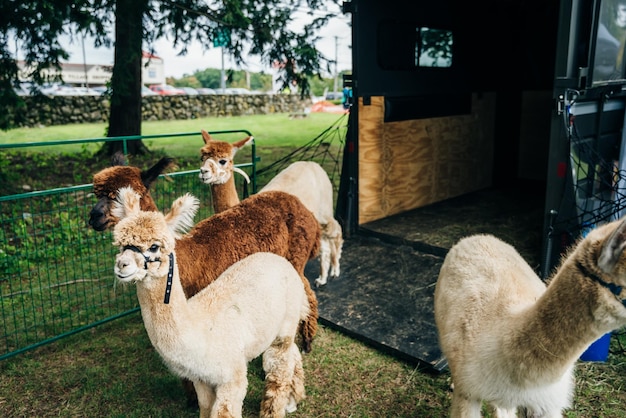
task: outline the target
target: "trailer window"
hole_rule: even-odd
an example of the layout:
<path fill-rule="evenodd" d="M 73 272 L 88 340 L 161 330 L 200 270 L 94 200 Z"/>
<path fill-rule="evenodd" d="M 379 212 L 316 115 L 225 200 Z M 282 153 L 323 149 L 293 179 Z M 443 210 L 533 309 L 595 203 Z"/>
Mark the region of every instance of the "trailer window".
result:
<path fill-rule="evenodd" d="M 453 33 L 449 30 L 417 25 L 413 23 L 387 20 L 380 22 L 377 35 L 377 56 L 380 67 L 386 70 L 413 70 L 421 68 L 447 68 L 453 65 Z"/>
<path fill-rule="evenodd" d="M 453 39 L 451 31 L 424 27 L 416 28 L 417 38 L 415 48 L 415 63 L 416 67 L 450 67 L 452 64 L 452 47 Z"/>

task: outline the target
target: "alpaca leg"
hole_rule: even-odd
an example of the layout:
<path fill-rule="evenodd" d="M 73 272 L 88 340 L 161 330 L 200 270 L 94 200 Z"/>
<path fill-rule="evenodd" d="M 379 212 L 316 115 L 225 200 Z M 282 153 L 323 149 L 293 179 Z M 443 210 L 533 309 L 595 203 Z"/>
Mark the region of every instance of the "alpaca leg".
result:
<path fill-rule="evenodd" d="M 300 352 L 295 344 L 292 344 L 290 348 L 292 358 L 294 359 L 294 368 L 290 391 L 291 392 L 288 403 L 286 407 L 286 412 L 291 413 L 296 411 L 298 403 L 305 398 L 304 373 L 302 362 L 302 357 Z"/>
<path fill-rule="evenodd" d="M 535 412 L 532 408 L 520 408 L 520 413 L 516 416 L 515 411 L 510 415 L 499 415 L 495 418 L 514 418 L 518 417 L 529 418 L 563 418 L 562 408 L 557 408 L 554 410 L 549 410 L 542 412 L 544 413 L 539 413 Z"/>
<path fill-rule="evenodd" d="M 319 316 L 318 309 L 318 304 L 316 296 L 312 289 L 308 280 L 303 274 L 301 277 L 305 290 L 309 304 L 309 313 L 307 317 L 300 325 L 299 330 L 302 340 L 302 350 L 306 353 L 310 352 L 313 339 L 317 331 L 318 325 L 317 321 Z"/>
<path fill-rule="evenodd" d="M 325 236 L 322 235 L 320 252 L 319 256 L 320 260 L 320 275 L 315 281 L 316 286 L 321 286 L 326 284 L 331 260 L 331 246 L 328 240 Z"/>
<path fill-rule="evenodd" d="M 241 418 L 243 403 L 247 390 L 248 383 L 247 378 L 247 368 L 244 366 L 243 370 L 237 370 L 233 375 L 233 380 L 219 385 L 215 388 L 215 402 L 211 411 L 210 418 Z"/>
<path fill-rule="evenodd" d="M 291 337 L 278 337 L 272 344 L 263 354 L 263 368 L 265 372 L 265 383 L 264 394 L 261 406 L 260 416 L 270 418 L 280 418 L 284 417 L 288 409 L 295 410 L 294 405 L 290 405 L 290 398 L 296 394 L 291 393 L 294 382 L 294 374 L 298 357 L 294 356 L 294 350 L 298 355 L 300 354 Z"/>
<path fill-rule="evenodd" d="M 200 418 L 212 418 L 212 411 L 215 401 L 215 392 L 212 386 L 200 381 L 193 382 L 193 386 L 195 389 L 195 394 L 197 394 L 197 399 L 200 411 Z"/>
<path fill-rule="evenodd" d="M 342 239 L 341 231 L 339 231 L 339 234 L 335 236 L 331 242 L 331 268 L 330 275 L 333 277 L 338 277 L 340 274 L 340 260 L 342 253 L 343 237 Z"/>
<path fill-rule="evenodd" d="M 471 399 L 462 393 L 458 392 L 458 388 L 455 387 L 455 390 L 452 397 L 452 402 L 450 416 L 452 418 L 481 418 L 481 410 L 482 402 L 477 400 Z"/>
<path fill-rule="evenodd" d="M 341 227 L 337 221 L 333 219 L 329 224 L 328 230 L 333 232 L 329 232 L 330 251 L 331 257 L 331 264 L 330 275 L 333 277 L 338 277 L 340 274 L 340 266 L 339 262 L 341 257 L 343 241 L 343 236 Z"/>
<path fill-rule="evenodd" d="M 490 405 L 491 411 L 492 411 L 492 415 L 496 418 L 516 418 L 517 416 L 517 411 L 514 407 L 514 409 L 506 409 L 498 407 L 494 405 Z M 525 415 L 521 415 L 519 416 L 523 416 Z"/>

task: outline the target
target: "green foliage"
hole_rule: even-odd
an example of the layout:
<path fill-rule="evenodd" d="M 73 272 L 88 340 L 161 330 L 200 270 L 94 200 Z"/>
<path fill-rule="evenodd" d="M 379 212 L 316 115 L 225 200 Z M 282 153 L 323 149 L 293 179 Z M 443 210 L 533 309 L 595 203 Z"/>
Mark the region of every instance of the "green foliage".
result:
<path fill-rule="evenodd" d="M 185 76 L 179 79 L 169 78 L 166 79 L 166 83 L 172 85 L 176 87 L 186 87 L 197 88 L 204 87 L 196 77 L 192 75 L 193 76 Z"/>
<path fill-rule="evenodd" d="M 217 89 L 221 87 L 221 70 L 217 69 L 208 68 L 194 73 L 194 77 L 200 82 L 202 87 L 208 88 Z"/>
<path fill-rule="evenodd" d="M 226 87 L 246 88 L 255 91 L 270 91 L 272 88 L 272 82 L 271 75 L 262 73 L 253 73 L 242 70 L 228 70 L 226 73 L 227 80 Z M 204 70 L 198 71 L 191 75 L 186 75 L 179 79 L 170 79 L 171 84 L 177 87 L 192 87 L 197 88 L 201 87 L 214 89 L 216 90 L 221 88 L 221 69 L 216 69 L 208 68 Z"/>
<path fill-rule="evenodd" d="M 264 92 L 272 90 L 272 75 L 261 72 L 248 72 L 241 70 L 226 70 L 227 79 L 226 87 L 239 87 L 248 88 L 254 91 L 260 91 Z M 206 69 L 197 71 L 190 75 L 186 75 L 178 79 L 172 78 L 167 78 L 167 83 L 177 87 L 190 87 L 197 88 L 201 87 L 215 89 L 221 89 L 221 69 L 208 68 Z M 312 95 L 320 96 L 326 91 L 333 91 L 334 85 L 334 78 L 324 78 L 319 75 L 308 76 L 307 81 Z M 342 75 L 346 72 L 341 72 L 338 77 L 338 89 L 342 88 Z M 250 80 L 249 86 L 247 80 L 248 76 Z"/>

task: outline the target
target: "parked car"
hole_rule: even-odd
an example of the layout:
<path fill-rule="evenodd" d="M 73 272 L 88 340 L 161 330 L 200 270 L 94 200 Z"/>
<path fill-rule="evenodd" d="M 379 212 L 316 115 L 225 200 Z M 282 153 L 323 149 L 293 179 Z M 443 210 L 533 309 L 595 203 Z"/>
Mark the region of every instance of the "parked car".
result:
<path fill-rule="evenodd" d="M 105 86 L 94 86 L 96 87 L 93 87 L 91 88 L 100 94 L 103 94 L 107 92 L 107 87 Z"/>
<path fill-rule="evenodd" d="M 81 96 L 90 95 L 95 96 L 100 95 L 100 93 L 90 88 L 82 87 L 78 87 L 62 84 L 55 83 L 51 84 L 42 86 L 41 91 L 42 93 L 47 95 L 62 96 Z"/>
<path fill-rule="evenodd" d="M 145 86 L 142 86 L 141 91 L 142 96 L 148 96 L 159 95 L 156 92 Z"/>
<path fill-rule="evenodd" d="M 179 89 L 183 90 L 187 95 L 197 95 L 199 94 L 197 90 L 193 88 L 189 87 L 183 87 Z"/>
<path fill-rule="evenodd" d="M 150 90 L 160 95 L 182 95 L 186 94 L 183 90 L 172 86 L 170 85 L 165 84 L 161 85 L 154 85 L 150 86 Z"/>
<path fill-rule="evenodd" d="M 214 89 L 206 88 L 199 88 L 195 90 L 197 90 L 198 94 L 203 95 L 210 95 L 217 94 L 217 93 Z"/>
<path fill-rule="evenodd" d="M 19 96 L 28 96 L 31 94 L 30 87 L 22 84 L 20 86 L 16 87 L 13 88 L 14 92 Z"/>
<path fill-rule="evenodd" d="M 243 95 L 251 94 L 251 91 L 245 88 L 225 88 L 223 94 Z"/>
<path fill-rule="evenodd" d="M 77 95 L 78 95 L 99 96 L 101 93 L 91 88 L 87 87 L 74 87 L 75 90 Z"/>

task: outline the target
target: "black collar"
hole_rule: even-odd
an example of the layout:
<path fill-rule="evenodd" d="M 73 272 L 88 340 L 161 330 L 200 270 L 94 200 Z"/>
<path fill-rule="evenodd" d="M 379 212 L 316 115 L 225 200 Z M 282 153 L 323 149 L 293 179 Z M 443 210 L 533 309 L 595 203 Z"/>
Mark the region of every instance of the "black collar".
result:
<path fill-rule="evenodd" d="M 603 280 L 595 274 L 591 272 L 579 261 L 576 263 L 579 270 L 587 277 L 598 283 L 609 290 L 613 294 L 618 298 L 622 304 L 622 305 L 626 307 L 626 299 L 620 299 L 620 294 L 622 293 L 623 287 L 612 283 L 608 283 Z"/>
<path fill-rule="evenodd" d="M 173 252 L 169 254 L 169 262 L 170 262 L 168 271 L 166 287 L 164 299 L 164 304 L 169 304 L 169 301 L 171 292 L 173 275 L 174 263 L 174 256 Z M 156 258 L 152 260 L 141 251 L 137 246 L 128 245 L 123 247 L 124 250 L 130 250 L 136 252 L 140 254 L 144 257 L 144 268 L 146 271 L 148 267 L 148 263 L 155 262 L 161 262 L 160 258 Z"/>
<path fill-rule="evenodd" d="M 165 304 L 169 304 L 170 294 L 171 294 L 172 282 L 174 266 L 174 254 L 172 251 L 169 255 L 169 266 L 167 278 L 166 288 L 165 292 L 164 301 Z"/>

